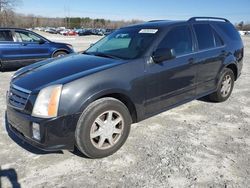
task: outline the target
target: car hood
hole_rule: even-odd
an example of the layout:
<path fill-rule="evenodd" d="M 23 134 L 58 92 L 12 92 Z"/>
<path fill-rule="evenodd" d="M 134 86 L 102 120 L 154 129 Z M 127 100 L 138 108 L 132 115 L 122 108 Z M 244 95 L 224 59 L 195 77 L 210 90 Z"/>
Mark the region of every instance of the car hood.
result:
<path fill-rule="evenodd" d="M 18 70 L 14 75 L 12 80 L 12 84 L 25 89 L 33 92 L 37 92 L 43 88 L 50 85 L 59 84 L 64 84 L 82 77 L 102 70 L 107 69 L 125 62 L 124 60 L 120 60 L 107 58 L 88 55 L 82 54 L 75 54 L 55 59 L 50 59 L 36 63 Z"/>

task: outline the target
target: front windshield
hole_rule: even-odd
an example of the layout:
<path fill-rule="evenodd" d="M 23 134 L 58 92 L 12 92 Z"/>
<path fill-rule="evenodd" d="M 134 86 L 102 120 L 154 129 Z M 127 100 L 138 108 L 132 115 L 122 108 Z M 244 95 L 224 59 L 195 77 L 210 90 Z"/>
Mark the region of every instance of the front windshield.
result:
<path fill-rule="evenodd" d="M 134 59 L 140 57 L 150 45 L 154 39 L 158 31 L 158 29 L 149 29 L 127 28 L 123 28 L 125 29 L 120 29 L 111 34 L 104 38 L 99 41 L 87 50 L 86 49 L 85 53 L 95 55 L 105 55 L 110 57 L 114 57 L 122 59 Z"/>

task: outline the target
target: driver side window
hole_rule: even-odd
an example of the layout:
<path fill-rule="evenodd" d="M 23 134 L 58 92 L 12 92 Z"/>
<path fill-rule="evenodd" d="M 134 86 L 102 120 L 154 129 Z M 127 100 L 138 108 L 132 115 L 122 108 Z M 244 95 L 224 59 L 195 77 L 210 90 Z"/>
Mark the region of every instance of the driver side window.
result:
<path fill-rule="evenodd" d="M 168 32 L 164 38 L 160 43 L 158 47 L 158 49 L 164 49 L 168 48 L 169 49 L 173 49 L 175 52 L 176 56 L 178 56 L 186 54 L 193 52 L 193 48 L 192 39 L 190 28 L 186 25 L 182 26 L 178 26 L 172 29 Z"/>
<path fill-rule="evenodd" d="M 18 41 L 27 42 L 39 42 L 41 39 L 38 37 L 28 32 L 22 31 L 17 31 L 15 32 L 16 34 L 17 39 L 18 37 Z"/>

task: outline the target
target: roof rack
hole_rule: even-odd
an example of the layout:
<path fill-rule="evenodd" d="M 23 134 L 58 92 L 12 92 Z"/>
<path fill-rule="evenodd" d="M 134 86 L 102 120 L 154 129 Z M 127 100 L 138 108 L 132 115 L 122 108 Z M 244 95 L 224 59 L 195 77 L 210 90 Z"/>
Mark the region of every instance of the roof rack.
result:
<path fill-rule="evenodd" d="M 189 21 L 205 20 L 209 20 L 207 21 L 214 20 L 221 20 L 227 22 L 228 22 L 230 21 L 224 18 L 214 17 L 193 17 L 188 20 Z"/>
<path fill-rule="evenodd" d="M 151 20 L 149 21 L 147 22 L 155 22 L 164 21 L 166 20 Z"/>

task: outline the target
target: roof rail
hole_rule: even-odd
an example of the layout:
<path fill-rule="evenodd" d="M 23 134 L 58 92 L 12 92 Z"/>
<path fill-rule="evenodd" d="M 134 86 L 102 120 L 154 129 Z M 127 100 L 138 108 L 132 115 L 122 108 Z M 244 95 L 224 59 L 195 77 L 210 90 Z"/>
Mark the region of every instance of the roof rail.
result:
<path fill-rule="evenodd" d="M 155 22 L 164 21 L 166 20 L 151 20 L 149 21 L 147 22 Z"/>
<path fill-rule="evenodd" d="M 207 21 L 212 20 L 222 20 L 226 22 L 230 22 L 230 21 L 224 18 L 214 17 L 193 17 L 188 20 L 189 21 L 205 20 L 209 20 Z"/>

